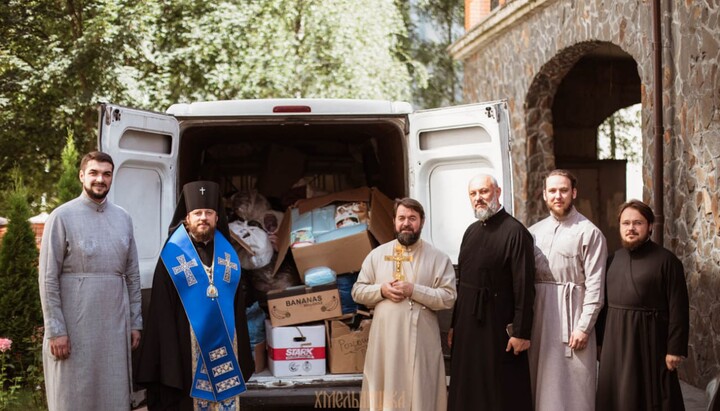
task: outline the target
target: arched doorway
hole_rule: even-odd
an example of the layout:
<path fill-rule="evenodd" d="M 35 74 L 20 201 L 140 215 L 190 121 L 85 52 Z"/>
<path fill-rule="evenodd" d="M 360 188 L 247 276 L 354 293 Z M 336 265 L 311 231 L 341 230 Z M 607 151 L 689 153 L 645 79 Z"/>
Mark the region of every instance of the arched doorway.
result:
<path fill-rule="evenodd" d="M 641 102 L 641 90 L 637 64 L 632 57 L 617 46 L 607 42 L 585 42 L 564 49 L 542 67 L 529 90 L 526 101 L 526 124 L 528 135 L 528 196 L 532 199 L 528 207 L 528 218 L 530 223 L 537 221 L 547 214 L 542 198 L 542 178 L 550 169 L 563 168 L 571 170 L 578 178 L 578 198 L 575 206 L 602 230 L 608 241 L 608 248 L 611 252 L 619 247 L 615 210 L 626 199 L 626 160 L 601 160 L 598 156 L 598 126 L 607 118 L 619 109 Z"/>

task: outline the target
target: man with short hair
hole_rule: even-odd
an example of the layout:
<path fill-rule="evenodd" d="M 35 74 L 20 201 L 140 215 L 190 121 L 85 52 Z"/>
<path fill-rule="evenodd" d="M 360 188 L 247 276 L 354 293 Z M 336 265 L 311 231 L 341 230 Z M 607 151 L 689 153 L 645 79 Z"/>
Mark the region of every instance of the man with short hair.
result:
<path fill-rule="evenodd" d="M 375 309 L 364 366 L 360 408 L 372 410 L 416 410 L 443 411 L 446 407 L 446 389 L 444 361 L 440 339 L 440 333 L 436 311 L 451 308 L 456 296 L 454 268 L 448 256 L 419 238 L 426 218 L 422 205 L 414 199 L 406 198 L 396 201 L 394 208 L 394 228 L 397 239 L 377 247 L 365 258 L 357 281 L 352 290 L 352 296 L 355 301 Z"/>
<path fill-rule="evenodd" d="M 623 247 L 609 259 L 606 277 L 606 299 L 604 335 L 601 352 L 596 405 L 598 410 L 684 410 L 684 404 L 676 370 L 688 353 L 689 318 L 689 306 L 687 289 L 682 263 L 674 254 L 651 240 L 654 215 L 651 208 L 638 200 L 632 200 L 621 205 L 618 219 Z"/>
<path fill-rule="evenodd" d="M 197 181 L 185 185 L 171 224 L 171 234 L 162 251 L 154 275 L 145 339 L 140 352 L 137 382 L 147 388 L 148 410 L 239 410 L 238 395 L 245 391 L 245 381 L 253 374 L 254 364 L 251 356 L 243 290 L 240 281 L 241 274 L 239 258 L 227 239 L 229 235 L 227 220 L 220 205 L 220 189 L 218 184 L 210 181 Z"/>
<path fill-rule="evenodd" d="M 451 375 L 449 397 L 449 410 L 532 410 L 532 400 L 527 352 L 529 347 L 533 316 L 534 274 L 533 240 L 526 228 L 503 209 L 499 201 L 501 190 L 494 178 L 486 173 L 471 178 L 468 187 L 468 193 L 477 221 L 469 226 L 463 237 L 458 261 L 459 275 L 459 290 L 448 341 L 452 349 Z"/>
<path fill-rule="evenodd" d="M 528 229 L 535 239 L 535 288 L 536 292 L 532 336 L 533 343 L 529 351 L 531 379 L 536 410 L 566 410 L 571 411 L 594 410 L 597 368 L 595 323 L 603 305 L 604 276 L 607 257 L 605 238 L 598 228 L 576 210 L 573 204 L 577 194 L 576 179 L 569 171 L 557 169 L 549 173 L 544 182 L 543 197 L 550 213 L 548 217 Z"/>
<path fill-rule="evenodd" d="M 60 206 L 51 213 L 45 225 L 40 253 L 39 268 L 39 289 L 44 319 L 43 361 L 49 410 L 129 410 L 131 402 L 131 351 L 139 345 L 142 326 L 140 284 L 137 253 L 131 218 L 126 211 L 106 199 L 112 183 L 114 164 L 110 155 L 99 152 L 89 152 L 81 161 L 79 177 L 84 189 L 79 197 Z"/>

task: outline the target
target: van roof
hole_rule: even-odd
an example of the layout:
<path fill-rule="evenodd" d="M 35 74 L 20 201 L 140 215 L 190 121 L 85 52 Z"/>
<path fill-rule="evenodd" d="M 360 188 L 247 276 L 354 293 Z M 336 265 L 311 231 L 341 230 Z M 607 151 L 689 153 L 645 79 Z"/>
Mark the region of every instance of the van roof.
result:
<path fill-rule="evenodd" d="M 398 102 L 379 100 L 342 99 L 248 99 L 244 100 L 232 100 L 205 102 L 185 103 L 174 104 L 168 108 L 167 113 L 179 117 L 204 117 L 227 116 L 269 115 L 318 115 L 337 114 L 360 115 L 383 115 L 408 114 L 412 112 L 412 106 L 406 102 Z"/>

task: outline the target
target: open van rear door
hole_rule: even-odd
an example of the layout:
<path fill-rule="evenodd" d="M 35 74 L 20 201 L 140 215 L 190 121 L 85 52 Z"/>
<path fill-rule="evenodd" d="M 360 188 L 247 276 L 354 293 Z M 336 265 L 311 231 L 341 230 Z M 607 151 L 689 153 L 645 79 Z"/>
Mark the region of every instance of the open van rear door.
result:
<path fill-rule="evenodd" d="M 502 189 L 502 204 L 510 214 L 513 208 L 512 181 L 509 145 L 509 126 L 506 100 L 493 102 L 419 111 L 409 115 L 410 130 L 408 146 L 410 195 L 422 203 L 426 212 L 426 224 L 423 230 L 423 238 L 449 255 L 453 263 L 457 263 L 462 236 L 468 225 L 475 221 L 467 193 L 467 185 L 471 177 L 482 172 L 494 175 Z"/>
<path fill-rule="evenodd" d="M 154 268 L 165 240 L 176 202 L 175 180 L 179 133 L 179 125 L 175 117 L 161 113 L 138 110 L 104 103 L 99 106 L 99 122 L 98 149 L 112 156 L 115 166 L 114 177 L 109 194 L 110 201 L 124 208 L 132 217 L 139 258 L 142 289 L 151 287 Z"/>

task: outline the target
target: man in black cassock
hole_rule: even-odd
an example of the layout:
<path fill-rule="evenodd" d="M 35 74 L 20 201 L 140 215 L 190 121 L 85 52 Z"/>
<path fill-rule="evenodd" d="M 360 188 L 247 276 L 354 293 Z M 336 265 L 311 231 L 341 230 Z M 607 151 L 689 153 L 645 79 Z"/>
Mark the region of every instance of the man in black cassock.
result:
<path fill-rule="evenodd" d="M 499 204 L 501 190 L 494 178 L 488 175 L 478 175 L 469 181 L 469 196 L 478 221 L 470 225 L 463 236 L 458 262 L 459 268 L 458 296 L 453 313 L 452 327 L 448 337 L 452 352 L 448 410 L 533 410 L 527 350 L 530 346 L 530 335 L 532 327 L 534 295 L 534 253 L 532 236 L 524 226 L 505 211 Z"/>
<path fill-rule="evenodd" d="M 200 181 L 185 184 L 171 224 L 171 231 L 155 270 L 148 316 L 135 382 L 147 388 L 147 402 L 149 410 L 239 410 L 238 396 L 219 400 L 229 392 L 237 393 L 254 371 L 247 325 L 243 287 L 239 282 L 240 270 L 239 259 L 227 242 L 229 235 L 226 217 L 220 204 L 219 187 L 215 182 Z M 226 326 L 234 321 L 234 330 L 224 333 L 229 349 L 218 348 L 208 343 L 203 348 L 204 335 L 210 335 L 210 340 L 217 340 L 217 330 L 229 330 L 216 321 L 224 321 Z M 182 255 L 165 254 L 172 251 L 175 242 L 183 242 L 189 253 Z M 210 331 L 204 328 L 209 324 L 220 325 Z"/>
<path fill-rule="evenodd" d="M 604 328 L 600 361 L 599 378 L 596 400 L 598 410 L 674 410 L 685 410 L 676 369 L 688 352 L 689 320 L 689 302 L 683 267 L 679 259 L 668 250 L 650 240 L 654 216 L 651 208 L 636 199 L 620 206 L 620 233 L 623 247 L 608 259 L 606 281 L 606 304 L 603 312 Z"/>

